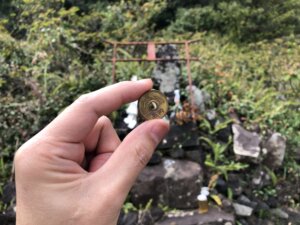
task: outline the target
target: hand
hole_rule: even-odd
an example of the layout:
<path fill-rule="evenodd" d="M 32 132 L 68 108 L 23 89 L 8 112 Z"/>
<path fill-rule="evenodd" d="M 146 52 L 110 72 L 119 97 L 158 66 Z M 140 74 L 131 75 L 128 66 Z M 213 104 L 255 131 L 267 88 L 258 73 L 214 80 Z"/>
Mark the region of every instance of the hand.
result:
<path fill-rule="evenodd" d="M 17 225 L 65 225 L 69 224 L 92 225 L 105 225 L 116 224 L 123 203 L 130 189 L 138 175 L 148 162 L 155 148 L 168 131 L 169 125 L 161 120 L 155 120 L 144 122 L 130 133 L 121 143 L 109 119 L 104 116 L 117 109 L 123 104 L 137 100 L 141 95 L 152 87 L 151 79 L 132 82 L 122 82 L 82 96 L 67 108 L 45 128 L 22 146 L 16 153 L 15 160 L 17 203 Z M 89 163 L 89 167 L 85 170 L 82 166 L 87 153 L 93 153 L 94 156 Z"/>

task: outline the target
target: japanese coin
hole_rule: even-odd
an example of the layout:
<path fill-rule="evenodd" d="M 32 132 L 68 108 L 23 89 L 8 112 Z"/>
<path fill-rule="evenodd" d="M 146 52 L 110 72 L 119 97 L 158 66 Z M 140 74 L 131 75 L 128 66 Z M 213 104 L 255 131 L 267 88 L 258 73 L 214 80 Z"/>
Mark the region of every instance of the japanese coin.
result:
<path fill-rule="evenodd" d="M 143 120 L 147 120 L 163 118 L 166 114 L 168 110 L 168 104 L 167 99 L 165 95 L 159 91 L 155 90 L 150 90 L 140 97 L 140 98 L 138 102 L 138 109 L 139 115 Z"/>

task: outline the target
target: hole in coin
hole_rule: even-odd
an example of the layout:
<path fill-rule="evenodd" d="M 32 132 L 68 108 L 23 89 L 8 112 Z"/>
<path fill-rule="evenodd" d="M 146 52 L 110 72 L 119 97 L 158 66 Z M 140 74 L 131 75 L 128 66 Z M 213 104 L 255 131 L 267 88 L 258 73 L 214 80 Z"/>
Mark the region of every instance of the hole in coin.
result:
<path fill-rule="evenodd" d="M 158 106 L 158 104 L 156 102 L 152 101 L 151 101 L 148 106 L 148 108 L 150 111 L 154 111 L 157 110 Z"/>

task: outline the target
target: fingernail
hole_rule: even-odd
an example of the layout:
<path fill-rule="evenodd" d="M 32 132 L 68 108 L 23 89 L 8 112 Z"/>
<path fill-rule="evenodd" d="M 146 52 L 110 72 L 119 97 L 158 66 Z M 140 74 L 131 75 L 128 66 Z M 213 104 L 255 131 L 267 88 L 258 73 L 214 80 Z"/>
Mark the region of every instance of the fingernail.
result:
<path fill-rule="evenodd" d="M 165 136 L 168 133 L 169 129 L 169 123 L 165 121 L 161 120 L 158 120 L 153 126 L 151 130 L 151 134 L 153 138 L 156 142 L 158 145 Z"/>
<path fill-rule="evenodd" d="M 142 83 L 147 83 L 151 82 L 152 84 L 152 80 L 150 79 L 141 79 L 143 80 L 139 80 L 135 82 Z"/>

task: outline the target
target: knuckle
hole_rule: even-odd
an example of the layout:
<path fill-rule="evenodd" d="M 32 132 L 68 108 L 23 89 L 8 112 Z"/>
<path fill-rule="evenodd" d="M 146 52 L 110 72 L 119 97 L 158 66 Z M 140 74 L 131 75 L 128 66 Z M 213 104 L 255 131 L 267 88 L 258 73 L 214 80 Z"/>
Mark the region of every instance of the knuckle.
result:
<path fill-rule="evenodd" d="M 21 147 L 16 151 L 16 152 L 14 156 L 14 161 L 15 165 L 17 165 L 21 162 L 22 162 L 25 157 L 25 151 L 24 153 L 25 149 Z"/>
<path fill-rule="evenodd" d="M 31 165 L 28 162 L 30 158 L 31 153 L 31 150 L 25 146 L 21 146 L 16 152 L 14 156 L 14 166 L 16 171 L 20 171 L 24 173 L 24 172 L 28 170 L 28 165 Z"/>
<path fill-rule="evenodd" d="M 84 94 L 80 96 L 79 97 L 75 102 L 77 103 L 81 103 L 80 104 L 89 102 L 90 96 L 89 94 Z"/>
<path fill-rule="evenodd" d="M 111 120 L 106 116 L 100 116 L 102 117 L 98 120 L 101 120 L 101 123 L 105 126 L 110 126 L 111 124 Z"/>
<path fill-rule="evenodd" d="M 35 141 L 34 138 L 31 139 L 21 145 L 17 151 L 15 152 L 14 159 L 15 162 L 21 162 L 28 158 L 31 154 L 31 152 L 32 152 L 34 148 L 32 147 L 35 145 Z"/>
<path fill-rule="evenodd" d="M 40 162 L 42 157 L 43 152 L 46 152 L 46 154 L 50 154 L 46 151 L 41 150 L 42 142 L 33 138 L 32 138 L 21 146 L 16 152 L 14 156 L 14 164 L 16 171 L 23 173 L 29 172 L 35 169 L 37 165 L 37 164 L 33 162 Z"/>

